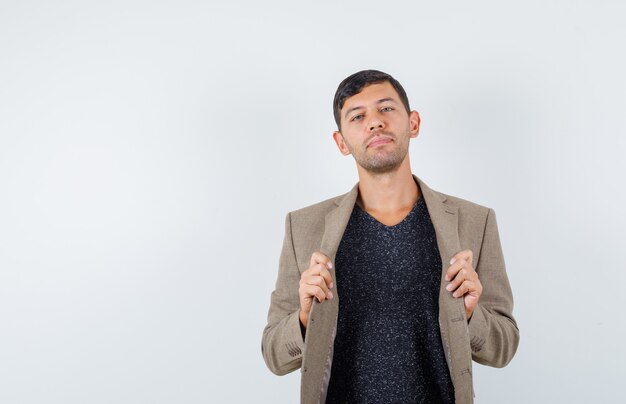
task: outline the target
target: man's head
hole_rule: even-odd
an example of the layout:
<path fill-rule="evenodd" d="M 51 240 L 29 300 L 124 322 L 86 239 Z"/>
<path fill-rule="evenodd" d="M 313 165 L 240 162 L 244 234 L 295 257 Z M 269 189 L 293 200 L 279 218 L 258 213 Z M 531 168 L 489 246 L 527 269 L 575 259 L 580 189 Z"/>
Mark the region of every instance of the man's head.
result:
<path fill-rule="evenodd" d="M 351 75 L 340 84 L 335 96 L 334 109 L 338 130 L 332 134 L 341 154 L 353 156 L 360 170 L 374 174 L 380 174 L 396 171 L 402 166 L 410 170 L 408 159 L 408 149 L 410 138 L 418 137 L 420 118 L 416 111 L 410 111 L 407 96 L 401 85 L 389 75 L 378 71 L 368 70 Z"/>
<path fill-rule="evenodd" d="M 353 74 L 344 79 L 339 85 L 334 96 L 333 107 L 334 118 L 336 122 L 339 131 L 341 131 L 341 122 L 340 115 L 346 99 L 361 92 L 368 85 L 385 82 L 389 82 L 397 93 L 407 112 L 410 112 L 409 100 L 403 87 L 397 80 L 390 75 L 377 70 L 364 70 Z"/>

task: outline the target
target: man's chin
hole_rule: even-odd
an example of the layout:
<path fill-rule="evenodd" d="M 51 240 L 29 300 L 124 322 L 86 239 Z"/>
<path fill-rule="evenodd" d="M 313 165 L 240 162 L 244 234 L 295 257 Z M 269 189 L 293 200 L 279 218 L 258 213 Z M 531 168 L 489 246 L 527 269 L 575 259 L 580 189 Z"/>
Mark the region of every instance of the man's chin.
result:
<path fill-rule="evenodd" d="M 379 164 L 371 163 L 361 164 L 361 167 L 366 171 L 373 174 L 384 174 L 394 172 L 398 170 L 401 165 L 401 162 L 397 163 L 398 162 L 389 162 L 387 163 L 377 163 Z"/>

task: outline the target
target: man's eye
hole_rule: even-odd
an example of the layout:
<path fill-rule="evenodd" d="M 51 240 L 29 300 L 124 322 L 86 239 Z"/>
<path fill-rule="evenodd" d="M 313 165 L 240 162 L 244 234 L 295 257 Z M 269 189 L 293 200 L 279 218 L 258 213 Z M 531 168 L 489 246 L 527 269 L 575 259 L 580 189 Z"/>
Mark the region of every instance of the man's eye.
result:
<path fill-rule="evenodd" d="M 388 112 L 393 110 L 393 108 L 391 107 L 384 107 L 380 110 L 383 112 Z"/>
<path fill-rule="evenodd" d="M 360 119 L 364 116 L 361 114 L 360 114 L 353 116 L 351 119 L 351 121 L 361 120 Z"/>

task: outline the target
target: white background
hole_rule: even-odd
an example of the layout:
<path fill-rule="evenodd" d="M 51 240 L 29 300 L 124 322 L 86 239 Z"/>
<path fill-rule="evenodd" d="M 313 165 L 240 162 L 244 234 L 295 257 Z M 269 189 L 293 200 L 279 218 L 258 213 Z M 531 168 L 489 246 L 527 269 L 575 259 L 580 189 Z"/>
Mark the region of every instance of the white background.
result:
<path fill-rule="evenodd" d="M 260 342 L 276 274 L 286 212 L 348 191 L 357 180 L 353 159 L 341 157 L 333 142 L 332 96 L 340 80 L 356 71 L 374 67 L 397 77 L 422 117 L 422 132 L 411 145 L 413 171 L 435 189 L 495 208 L 522 337 L 517 356 L 504 370 L 475 366 L 476 403 L 610 403 L 620 398 L 624 372 L 620 365 L 626 358 L 623 300 L 625 286 L 624 183 L 626 145 L 625 6 L 616 1 L 422 2 L 364 1 L 306 2 L 110 1 L 4 1 L 0 1 L 0 403 L 293 403 L 299 401 L 299 371 L 281 378 L 269 373 L 261 357 Z"/>

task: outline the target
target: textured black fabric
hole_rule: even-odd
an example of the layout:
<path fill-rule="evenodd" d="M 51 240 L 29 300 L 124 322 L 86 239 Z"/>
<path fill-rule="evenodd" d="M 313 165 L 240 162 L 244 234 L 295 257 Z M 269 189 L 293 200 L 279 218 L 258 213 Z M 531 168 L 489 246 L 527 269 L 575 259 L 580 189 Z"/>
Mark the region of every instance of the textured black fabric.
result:
<path fill-rule="evenodd" d="M 438 321 L 438 299 L 442 267 L 434 230 L 424 201 L 421 195 L 412 210 L 402 222 L 394 226 L 385 226 L 356 205 L 353 211 L 339 247 L 335 261 L 337 292 L 339 296 L 339 313 L 327 403 L 454 403 L 454 392 L 443 350 Z"/>

